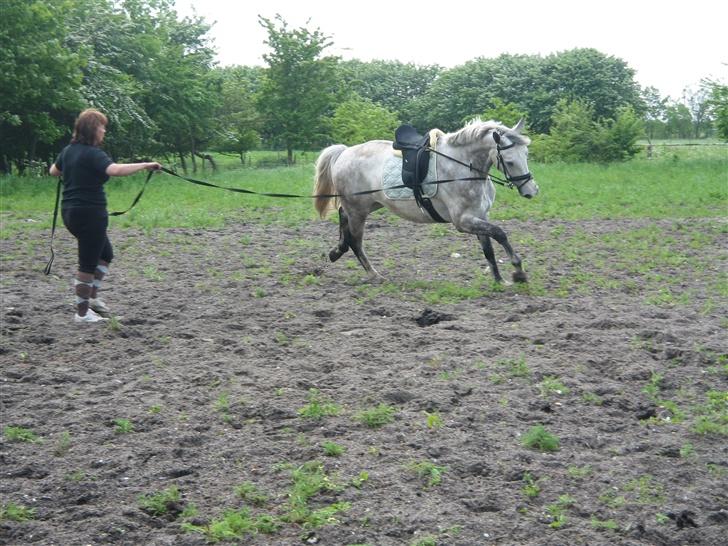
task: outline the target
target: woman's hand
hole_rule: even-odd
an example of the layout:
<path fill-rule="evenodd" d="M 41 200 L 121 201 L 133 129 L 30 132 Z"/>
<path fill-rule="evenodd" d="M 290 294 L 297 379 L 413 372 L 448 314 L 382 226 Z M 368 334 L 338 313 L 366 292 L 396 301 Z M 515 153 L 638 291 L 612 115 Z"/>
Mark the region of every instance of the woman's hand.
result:
<path fill-rule="evenodd" d="M 149 162 L 145 164 L 145 169 L 150 171 L 159 170 L 162 168 L 161 164 L 157 162 Z"/>

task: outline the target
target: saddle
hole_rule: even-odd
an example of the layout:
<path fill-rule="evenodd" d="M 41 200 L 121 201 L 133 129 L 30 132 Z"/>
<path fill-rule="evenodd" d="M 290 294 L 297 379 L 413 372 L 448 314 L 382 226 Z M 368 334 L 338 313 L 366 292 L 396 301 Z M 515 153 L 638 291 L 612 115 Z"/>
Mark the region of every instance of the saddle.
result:
<path fill-rule="evenodd" d="M 422 196 L 422 183 L 427 176 L 429 161 L 428 145 L 430 140 L 429 134 L 423 135 L 419 134 L 413 126 L 405 124 L 396 129 L 393 148 L 402 152 L 402 178 L 403 184 L 412 190 L 418 206 L 430 215 L 434 221 L 444 223 L 446 222 L 436 211 L 429 198 Z"/>

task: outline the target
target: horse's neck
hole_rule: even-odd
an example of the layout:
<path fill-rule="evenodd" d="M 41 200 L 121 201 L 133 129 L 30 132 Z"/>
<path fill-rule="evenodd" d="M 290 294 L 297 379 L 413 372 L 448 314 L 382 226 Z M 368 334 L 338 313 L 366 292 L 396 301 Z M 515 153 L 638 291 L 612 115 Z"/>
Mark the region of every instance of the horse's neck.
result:
<path fill-rule="evenodd" d="M 452 146 L 446 141 L 442 141 L 438 151 L 456 159 L 479 170 L 486 172 L 492 167 L 493 163 L 491 156 L 491 148 L 481 142 L 479 143 L 471 143 L 466 145 Z M 450 162 L 445 159 L 442 163 L 452 163 L 452 170 L 468 169 L 467 167 Z"/>

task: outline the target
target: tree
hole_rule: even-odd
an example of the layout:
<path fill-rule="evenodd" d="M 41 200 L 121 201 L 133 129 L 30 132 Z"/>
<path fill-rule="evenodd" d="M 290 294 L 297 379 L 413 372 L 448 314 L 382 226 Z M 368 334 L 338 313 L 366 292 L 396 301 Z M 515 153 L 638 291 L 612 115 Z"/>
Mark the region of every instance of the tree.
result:
<path fill-rule="evenodd" d="M 202 18 L 187 18 L 178 22 L 175 12 L 162 0 L 136 0 L 129 15 L 141 32 L 150 32 L 146 39 L 153 43 L 158 50 L 155 56 L 147 62 L 144 68 L 146 83 L 142 102 L 145 110 L 158 128 L 156 135 L 157 153 L 174 152 L 186 171 L 186 156 L 191 157 L 194 171 L 197 167 L 195 158 L 204 157 L 201 153 L 215 138 L 216 121 L 213 115 L 219 104 L 222 84 L 218 74 L 213 72 L 214 53 L 207 43 L 207 33 L 210 27 Z M 153 13 L 148 12 L 154 7 Z"/>
<path fill-rule="evenodd" d="M 514 72 L 505 66 L 511 62 L 516 63 L 521 61 L 506 55 L 495 59 L 480 58 L 443 72 L 431 85 L 426 92 L 415 100 L 412 105 L 413 117 L 413 124 L 422 131 L 435 127 L 449 132 L 461 127 L 464 122 L 493 105 L 492 98 L 499 97 L 505 102 L 511 102 L 518 104 L 517 100 L 500 96 L 493 85 L 498 76 Z M 502 80 L 498 86 L 504 88 Z M 507 79 L 504 75 L 501 79 Z"/>
<path fill-rule="evenodd" d="M 443 69 L 436 65 L 419 66 L 409 63 L 403 63 L 396 61 L 375 60 L 370 62 L 365 62 L 357 60 L 351 60 L 340 63 L 339 67 L 342 79 L 347 82 L 349 89 L 360 97 L 367 99 L 382 106 L 391 112 L 395 112 L 401 121 L 412 122 L 412 102 L 426 91 L 435 79 L 442 73 Z"/>
<path fill-rule="evenodd" d="M 710 109 L 708 100 L 710 95 L 709 91 L 703 86 L 696 89 L 685 88 L 683 91 L 683 102 L 689 110 L 691 115 L 693 126 L 693 138 L 697 139 L 705 135 L 705 131 L 710 128 Z"/>
<path fill-rule="evenodd" d="M 77 111 L 82 104 L 79 88 L 82 76 L 83 57 L 64 47 L 63 40 L 66 30 L 66 20 L 64 14 L 70 3 L 65 1 L 4 0 L 0 20 L 0 126 L 0 173 L 9 173 L 12 162 L 21 173 L 30 161 L 40 156 L 47 160 L 52 146 L 67 130 L 69 119 L 68 112 Z"/>
<path fill-rule="evenodd" d="M 710 97 L 708 101 L 718 134 L 719 138 L 728 142 L 728 85 L 722 84 L 715 81 L 707 80 L 703 84 L 706 89 L 710 91 Z"/>
<path fill-rule="evenodd" d="M 673 101 L 666 109 L 666 128 L 667 136 L 671 138 L 690 139 L 693 133 L 693 124 L 691 112 L 685 104 Z"/>
<path fill-rule="evenodd" d="M 395 131 L 399 124 L 396 114 L 368 99 L 355 96 L 338 106 L 333 117 L 332 124 L 333 137 L 335 141 L 349 145 L 356 144 L 372 140 L 381 139 L 392 140 Z"/>
<path fill-rule="evenodd" d="M 485 110 L 481 116 L 481 119 L 498 121 L 509 127 L 516 125 L 520 119 L 526 119 L 527 115 L 525 112 L 512 103 L 504 103 L 504 101 L 497 97 L 492 100 L 493 106 Z"/>
<path fill-rule="evenodd" d="M 79 90 L 86 106 L 96 107 L 108 116 L 111 126 L 105 147 L 113 157 L 124 158 L 139 157 L 150 150 L 157 127 L 147 114 L 143 105 L 145 89 L 143 83 L 150 81 L 149 72 L 150 60 L 159 56 L 162 46 L 147 18 L 150 14 L 143 10 L 144 4 L 127 3 L 127 10 L 116 9 L 108 0 L 76 0 L 68 12 L 68 32 L 63 40 L 68 49 L 79 52 L 85 60 L 83 78 Z"/>
<path fill-rule="evenodd" d="M 463 121 L 476 113 L 493 107 L 495 97 L 514 106 L 528 114 L 529 124 L 536 132 L 547 133 L 560 100 L 581 101 L 592 106 L 596 119 L 614 119 L 620 107 L 630 106 L 640 114 L 644 108 L 633 73 L 623 60 L 608 56 L 594 49 L 575 49 L 545 57 L 524 55 L 502 55 L 494 59 L 479 58 L 442 73 L 413 105 L 415 125 L 424 128 L 436 126 L 446 130 L 452 130 L 462 125 Z"/>
<path fill-rule="evenodd" d="M 215 148 L 220 151 L 234 152 L 240 156 L 241 164 L 245 159 L 245 153 L 259 146 L 261 121 L 260 116 L 255 107 L 254 98 L 263 76 L 262 68 L 254 67 L 233 66 L 216 69 L 222 81 L 220 108 L 216 111 L 215 116 L 219 123 L 219 136 Z"/>
<path fill-rule="evenodd" d="M 285 147 L 289 164 L 293 162 L 293 148 L 306 147 L 323 144 L 329 133 L 328 122 L 333 113 L 340 88 L 336 70 L 338 59 L 332 56 L 322 57 L 323 52 L 333 44 L 318 28 L 312 31 L 304 27 L 291 30 L 279 14 L 274 21 L 259 16 L 259 23 L 267 30 L 268 38 L 265 42 L 273 51 L 262 56 L 268 65 L 257 101 L 258 108 L 265 118 L 266 136 L 276 138 Z"/>
<path fill-rule="evenodd" d="M 658 90 L 654 87 L 647 87 L 642 90 L 642 99 L 645 105 L 645 115 L 644 113 L 646 137 L 651 141 L 656 136 L 664 133 L 667 98 L 662 98 Z"/>
<path fill-rule="evenodd" d="M 640 96 L 640 87 L 634 79 L 635 72 L 621 59 L 603 54 L 595 49 L 587 48 L 582 49 L 578 48 L 548 56 L 545 60 L 542 72 L 543 77 L 542 88 L 558 97 L 573 101 L 578 100 L 591 104 L 596 119 L 614 119 L 621 107 L 630 106 L 638 113 L 642 113 L 645 108 Z"/>

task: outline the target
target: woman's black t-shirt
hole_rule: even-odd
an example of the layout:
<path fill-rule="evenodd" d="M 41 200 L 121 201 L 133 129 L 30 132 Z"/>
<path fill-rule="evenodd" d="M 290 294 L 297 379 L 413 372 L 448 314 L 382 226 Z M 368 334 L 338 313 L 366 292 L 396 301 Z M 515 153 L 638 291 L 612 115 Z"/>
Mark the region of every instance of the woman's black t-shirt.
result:
<path fill-rule="evenodd" d="M 55 162 L 56 167 L 63 173 L 63 188 L 62 209 L 81 207 L 106 207 L 107 203 L 103 185 L 109 178 L 105 171 L 114 161 L 103 151 L 97 147 L 78 143 L 74 143 L 65 147 L 61 152 Z"/>

